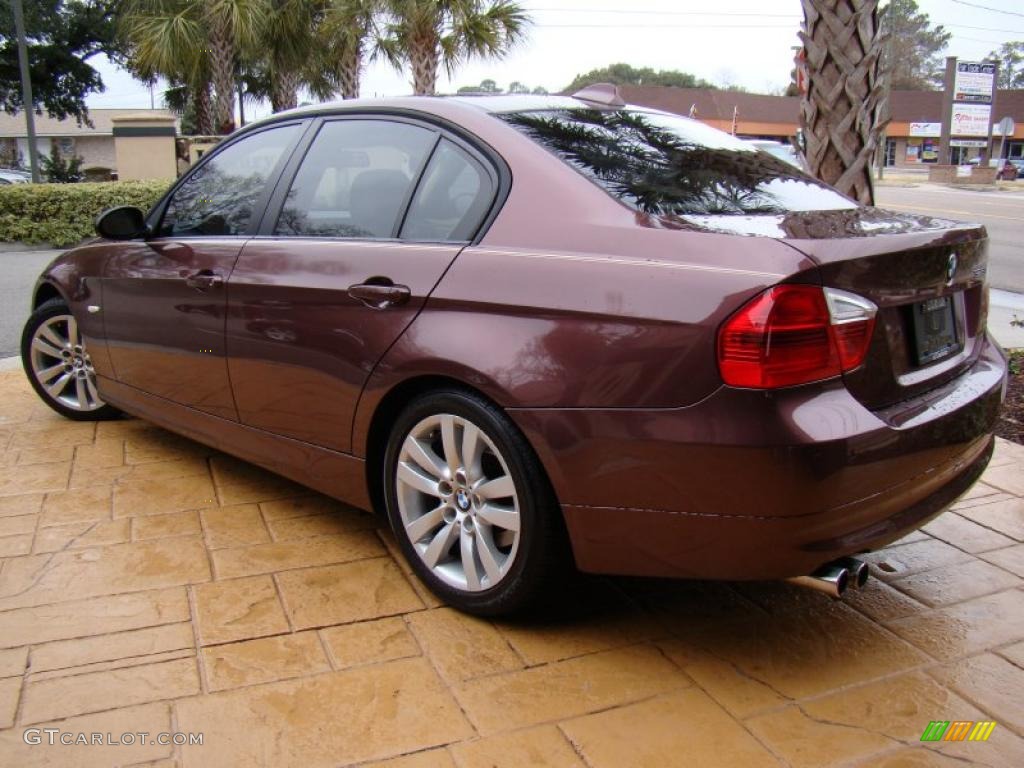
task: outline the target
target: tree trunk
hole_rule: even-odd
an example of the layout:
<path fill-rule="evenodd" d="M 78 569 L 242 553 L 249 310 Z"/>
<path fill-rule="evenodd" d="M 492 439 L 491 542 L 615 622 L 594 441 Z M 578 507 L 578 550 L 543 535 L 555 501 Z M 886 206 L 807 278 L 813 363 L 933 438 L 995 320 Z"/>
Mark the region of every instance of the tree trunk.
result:
<path fill-rule="evenodd" d="M 216 132 L 224 134 L 234 131 L 234 48 L 229 21 L 220 13 L 209 18 L 210 31 L 209 35 L 211 78 L 214 91 L 214 105 L 213 114 Z"/>
<path fill-rule="evenodd" d="M 271 100 L 273 113 L 295 108 L 297 104 L 297 92 L 300 78 L 296 72 L 284 71 L 275 69 L 272 74 L 272 89 Z"/>
<path fill-rule="evenodd" d="M 812 174 L 863 204 L 874 204 L 871 161 L 883 130 L 888 121 L 888 88 L 881 64 L 884 41 L 878 22 L 878 0 L 801 0 L 805 18 L 805 29 L 799 33 L 805 47 L 808 87 L 801 101 L 801 124 L 806 144 L 806 158 Z"/>
<path fill-rule="evenodd" d="M 195 121 L 196 125 L 196 130 L 199 135 L 212 135 L 214 131 L 211 108 L 211 104 L 210 87 L 209 83 L 204 81 L 196 86 L 193 92 Z"/>
<path fill-rule="evenodd" d="M 338 65 L 338 83 L 341 99 L 354 99 L 359 97 L 360 89 L 360 80 L 362 64 L 362 51 L 357 47 L 354 51 L 344 53 Z"/>
<path fill-rule="evenodd" d="M 412 68 L 414 95 L 422 95 L 431 96 L 435 94 L 438 64 L 438 55 L 436 46 L 418 46 L 410 52 L 410 62 Z"/>

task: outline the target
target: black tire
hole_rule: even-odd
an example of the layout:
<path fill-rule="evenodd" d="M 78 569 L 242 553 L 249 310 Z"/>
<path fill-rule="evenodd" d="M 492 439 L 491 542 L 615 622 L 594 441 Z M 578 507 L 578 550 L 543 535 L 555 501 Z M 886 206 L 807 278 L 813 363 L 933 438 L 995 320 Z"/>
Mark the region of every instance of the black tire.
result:
<path fill-rule="evenodd" d="M 75 408 L 50 394 L 37 379 L 33 365 L 32 346 L 36 331 L 47 322 L 59 317 L 72 315 L 66 302 L 59 298 L 53 298 L 40 305 L 30 316 L 24 328 L 21 340 L 21 354 L 24 370 L 32 387 L 44 402 L 52 409 L 66 418 L 78 421 L 99 421 L 120 418 L 120 411 L 108 404 L 104 403 L 92 409 L 93 404 L 90 400 L 90 409 Z M 58 363 L 57 358 L 53 358 L 53 362 Z"/>
<path fill-rule="evenodd" d="M 473 392 L 451 389 L 430 392 L 414 398 L 395 420 L 385 451 L 384 466 L 384 496 L 389 522 L 406 559 L 419 578 L 444 602 L 462 611 L 481 616 L 510 615 L 550 605 L 566 582 L 564 577 L 572 572 L 571 558 L 560 510 L 549 482 L 535 454 L 523 435 L 499 408 Z M 421 557 L 406 531 L 398 501 L 397 471 L 403 444 L 413 429 L 424 420 L 443 414 L 451 414 L 471 422 L 484 433 L 501 454 L 514 485 L 519 504 L 519 536 L 517 548 L 505 573 L 494 586 L 477 591 L 456 588 L 437 576 Z M 452 546 L 457 552 L 460 546 L 457 539 Z"/>

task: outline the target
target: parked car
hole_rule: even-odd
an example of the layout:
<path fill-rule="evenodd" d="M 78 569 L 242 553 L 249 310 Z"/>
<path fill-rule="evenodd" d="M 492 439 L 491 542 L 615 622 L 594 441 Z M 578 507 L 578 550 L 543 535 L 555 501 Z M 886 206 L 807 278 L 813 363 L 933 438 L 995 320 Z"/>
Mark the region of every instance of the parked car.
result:
<path fill-rule="evenodd" d="M 47 404 L 72 420 L 109 419 L 126 412 L 221 449 L 356 506 L 384 511 L 411 566 L 439 597 L 466 611 L 492 615 L 522 609 L 554 590 L 568 562 L 587 572 L 707 579 L 798 579 L 834 594 L 867 575 L 864 563 L 846 558 L 899 539 L 936 516 L 975 482 L 989 461 L 1006 375 L 1006 359 L 985 330 L 987 237 L 982 227 L 859 206 L 798 169 L 695 120 L 624 104 L 610 85 L 567 97 L 513 96 L 352 101 L 291 110 L 248 126 L 211 151 L 147 213 L 126 206 L 108 210 L 96 221 L 100 238 L 57 257 L 36 284 L 21 349 L 30 383 Z"/>
<path fill-rule="evenodd" d="M 0 169 L 0 184 L 18 184 L 31 182 L 31 175 L 20 170 L 8 169 Z"/>

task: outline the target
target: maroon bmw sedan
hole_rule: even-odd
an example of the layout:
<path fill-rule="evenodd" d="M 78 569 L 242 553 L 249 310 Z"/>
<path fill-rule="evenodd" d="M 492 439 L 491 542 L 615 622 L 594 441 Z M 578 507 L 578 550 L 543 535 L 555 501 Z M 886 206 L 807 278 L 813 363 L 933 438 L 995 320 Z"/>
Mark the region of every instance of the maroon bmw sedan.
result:
<path fill-rule="evenodd" d="M 861 207 L 785 162 L 691 119 L 623 104 L 611 87 L 596 87 L 572 97 L 415 98 L 322 105 L 276 115 L 233 134 L 176 183 L 151 211 L 111 208 L 97 219 L 99 239 L 69 251 L 50 265 L 37 283 L 22 346 L 26 372 L 42 399 L 70 419 L 105 419 L 127 412 L 240 457 L 358 507 L 385 511 L 411 567 L 441 598 L 466 611 L 491 615 L 522 609 L 544 593 L 568 563 L 588 572 L 708 579 L 797 579 L 835 594 L 867 577 L 858 555 L 904 536 L 942 511 L 980 476 L 993 450 L 993 426 L 1005 391 L 1006 358 L 987 334 L 986 234 L 981 227 Z"/>

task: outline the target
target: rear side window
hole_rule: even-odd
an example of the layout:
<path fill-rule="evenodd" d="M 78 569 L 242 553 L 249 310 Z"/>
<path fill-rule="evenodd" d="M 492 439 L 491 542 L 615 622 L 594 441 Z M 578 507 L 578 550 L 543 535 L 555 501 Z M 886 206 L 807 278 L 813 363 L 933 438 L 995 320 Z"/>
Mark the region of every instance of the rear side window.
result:
<path fill-rule="evenodd" d="M 795 211 L 846 209 L 857 207 L 853 202 L 794 167 L 742 141 L 693 120 L 660 113 L 635 110 L 606 111 L 591 109 L 567 109 L 503 114 L 499 116 L 562 159 L 613 196 L 635 210 L 654 215 L 777 214 Z"/>
<path fill-rule="evenodd" d="M 403 239 L 426 241 L 469 241 L 490 206 L 492 192 L 489 177 L 479 163 L 467 153 L 448 140 L 442 140 L 435 151 L 425 171 L 404 223 L 401 233 Z"/>
<path fill-rule="evenodd" d="M 275 227 L 274 234 L 320 237 L 393 238 L 398 218 L 416 178 L 436 140 L 436 134 L 424 128 L 408 124 L 381 120 L 343 120 L 330 122 L 323 125 L 298 169 Z"/>
<path fill-rule="evenodd" d="M 229 236 L 246 234 L 256 206 L 276 168 L 303 126 L 293 124 L 264 130 L 245 137 L 224 148 L 195 170 L 172 195 L 164 214 L 158 232 L 162 236 Z"/>

